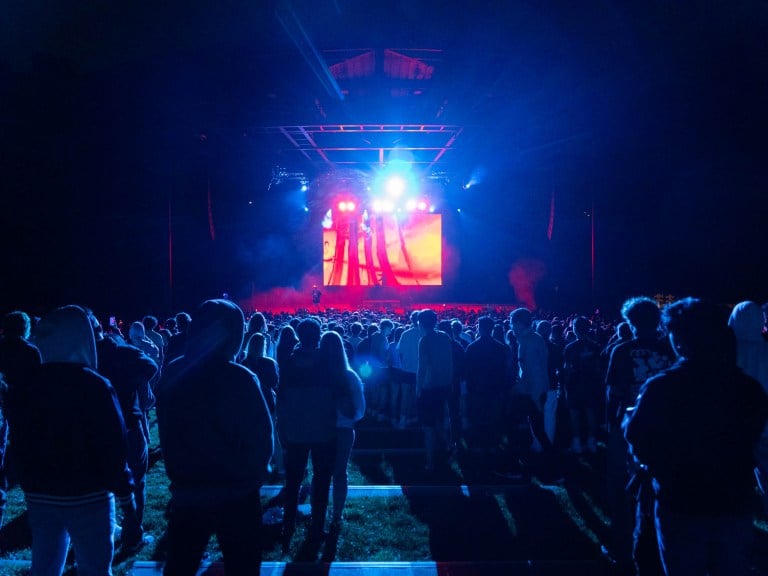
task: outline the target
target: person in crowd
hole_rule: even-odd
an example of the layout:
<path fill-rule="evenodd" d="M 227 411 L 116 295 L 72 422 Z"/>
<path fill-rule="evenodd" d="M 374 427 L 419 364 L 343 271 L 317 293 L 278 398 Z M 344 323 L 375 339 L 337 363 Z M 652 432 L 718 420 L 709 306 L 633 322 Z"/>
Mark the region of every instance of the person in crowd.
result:
<path fill-rule="evenodd" d="M 154 406 L 155 400 L 150 384 L 159 372 L 157 364 L 141 350 L 131 345 L 118 343 L 115 339 L 104 337 L 102 326 L 92 312 L 88 310 L 96 342 L 98 372 L 110 381 L 116 393 L 126 427 L 127 453 L 127 461 L 134 480 L 134 496 L 138 524 L 140 529 L 132 534 L 121 534 L 121 545 L 124 550 L 138 550 L 145 542 L 142 528 L 145 500 L 145 479 L 149 466 L 149 449 L 150 439 L 147 413 Z"/>
<path fill-rule="evenodd" d="M 313 475 L 311 489 L 312 520 L 308 540 L 313 545 L 318 544 L 324 534 L 324 525 L 329 496 L 329 490 L 336 453 L 336 426 L 337 418 L 334 391 L 323 365 L 323 360 L 319 348 L 321 328 L 317 319 L 309 317 L 301 321 L 297 327 L 299 344 L 280 368 L 281 378 L 277 401 L 277 422 L 280 441 L 285 450 L 286 478 L 282 542 L 283 550 L 287 552 L 294 533 L 300 487 L 306 471 L 308 459 L 311 454 Z"/>
<path fill-rule="evenodd" d="M 399 410 L 397 428 L 402 429 L 417 423 L 415 395 L 418 364 L 418 344 L 421 336 L 418 324 L 419 310 L 410 313 L 411 325 L 403 332 L 396 346 L 400 361 L 401 372 L 399 382 Z"/>
<path fill-rule="evenodd" d="M 453 354 L 451 338 L 443 332 L 436 330 L 438 316 L 432 309 L 424 309 L 419 313 L 418 321 L 421 332 L 418 349 L 418 363 L 416 387 L 416 396 L 418 417 L 423 428 L 426 459 L 425 470 L 429 472 L 434 471 L 437 463 L 438 439 L 447 447 L 448 443 L 447 432 L 444 423 L 448 400 L 453 382 Z"/>
<path fill-rule="evenodd" d="M 35 337 L 43 362 L 24 386 L 11 387 L 7 400 L 10 440 L 14 447 L 15 469 L 25 497 L 32 538 L 32 574 L 61 575 L 71 541 L 80 574 L 111 574 L 115 525 L 115 496 L 123 512 L 123 534 L 132 541 L 140 529 L 133 496 L 133 480 L 127 462 L 126 430 L 115 390 L 108 381 L 96 372 L 97 356 L 94 335 L 87 312 L 81 307 L 71 305 L 55 309 L 43 317 L 36 328 Z"/>
<path fill-rule="evenodd" d="M 380 422 L 388 422 L 391 418 L 389 413 L 390 401 L 389 397 L 391 372 L 390 367 L 390 344 L 389 339 L 394 329 L 394 323 L 389 318 L 383 318 L 379 324 L 379 329 L 371 335 L 370 363 L 373 371 L 370 376 L 368 389 L 371 406 Z"/>
<path fill-rule="evenodd" d="M 244 336 L 244 316 L 239 307 L 227 299 L 204 301 L 195 311 L 195 321 L 190 326 L 185 354 L 168 365 L 157 387 L 157 412 L 160 441 L 170 486 L 171 497 L 168 505 L 167 552 L 164 572 L 165 576 L 188 575 L 196 573 L 211 534 L 215 534 L 221 549 L 227 574 L 248 575 L 258 572 L 262 548 L 262 508 L 259 489 L 267 475 L 273 449 L 273 430 L 271 418 L 257 379 L 251 371 L 235 363 Z"/>
<path fill-rule="evenodd" d="M 621 311 L 622 317 L 630 326 L 634 336 L 632 340 L 616 346 L 611 354 L 606 375 L 608 433 L 606 463 L 608 499 L 612 523 L 616 528 L 612 531 L 612 553 L 619 564 L 626 566 L 634 563 L 634 570 L 640 575 L 661 573 L 661 565 L 656 540 L 653 516 L 654 501 L 649 479 L 637 466 L 630 453 L 622 432 L 621 425 L 628 408 L 635 405 L 640 388 L 646 380 L 672 365 L 674 361 L 674 355 L 668 339 L 660 336 L 659 329 L 661 313 L 655 301 L 646 297 L 633 297 L 624 302 Z M 625 489 L 632 478 L 632 494 Z"/>
<path fill-rule="evenodd" d="M 130 325 L 128 339 L 127 343 L 141 350 L 152 359 L 155 364 L 160 367 L 162 363 L 162 352 L 146 334 L 145 328 L 142 322 L 136 321 Z"/>
<path fill-rule="evenodd" d="M 287 324 L 281 328 L 275 350 L 275 359 L 277 362 L 279 367 L 283 366 L 299 342 L 298 338 L 294 329 L 290 324 Z"/>
<path fill-rule="evenodd" d="M 359 344 L 363 339 L 361 334 L 363 327 L 361 323 L 356 321 L 350 324 L 349 330 L 350 332 L 349 341 L 352 346 L 355 353 L 357 353 L 357 348 Z"/>
<path fill-rule="evenodd" d="M 26 386 L 29 379 L 35 372 L 42 362 L 39 350 L 29 341 L 31 329 L 31 319 L 25 312 L 17 310 L 7 313 L 2 320 L 2 335 L 0 339 L 0 403 L 0 415 L 2 419 L 0 426 L 0 525 L 1 527 L 7 500 L 6 493 L 8 482 L 7 467 L 11 464 L 6 458 L 8 431 L 8 422 L 5 416 L 4 400 L 9 388 Z"/>
<path fill-rule="evenodd" d="M 161 333 L 157 331 L 158 329 L 158 320 L 155 316 L 147 315 L 142 318 L 142 323 L 145 329 L 145 336 L 159 349 L 159 359 L 157 362 L 159 368 L 162 368 L 164 363 L 165 349 L 166 345 L 163 337 Z"/>
<path fill-rule="evenodd" d="M 451 341 L 452 359 L 452 375 L 451 386 L 448 399 L 448 451 L 449 459 L 457 456 L 460 446 L 464 445 L 461 411 L 461 407 L 466 386 L 466 371 L 465 350 L 459 342 L 452 337 L 451 320 L 445 319 L 438 321 L 436 329 L 448 335 Z"/>
<path fill-rule="evenodd" d="M 247 346 L 252 335 L 256 333 L 261 333 L 265 338 L 265 353 L 264 355 L 271 358 L 274 357 L 274 344 L 271 340 L 268 334 L 266 318 L 262 312 L 255 312 L 248 321 L 247 328 L 244 340 L 245 345 Z M 245 355 L 245 348 L 241 353 L 241 360 Z"/>
<path fill-rule="evenodd" d="M 517 382 L 513 390 L 515 409 L 516 414 L 527 419 L 534 439 L 549 458 L 552 448 L 552 444 L 544 429 L 543 410 L 549 388 L 548 355 L 547 346 L 543 338 L 533 330 L 533 314 L 526 308 L 518 308 L 510 314 L 511 330 L 517 342 L 518 374 Z"/>
<path fill-rule="evenodd" d="M 759 381 L 764 390 L 768 391 L 768 343 L 762 338 L 763 320 L 763 314 L 759 305 L 750 301 L 745 301 L 736 305 L 733 309 L 728 322 L 735 335 L 737 342 L 737 364 L 743 372 Z M 764 511 L 768 513 L 768 458 L 768 427 L 763 433 L 756 449 L 755 454 L 763 490 L 761 495 L 761 499 Z"/>
<path fill-rule="evenodd" d="M 464 332 L 464 328 L 461 321 L 457 319 L 453 319 L 451 322 L 451 334 L 454 339 L 462 346 L 462 348 L 466 349 L 468 345 L 472 343 L 472 339 L 469 335 Z"/>
<path fill-rule="evenodd" d="M 469 425 L 468 436 L 470 446 L 487 451 L 491 450 L 499 445 L 503 428 L 504 410 L 510 387 L 507 369 L 509 349 L 491 336 L 494 324 L 493 318 L 483 316 L 478 319 L 478 338 L 468 345 L 465 358 L 466 378 L 466 405 Z"/>
<path fill-rule="evenodd" d="M 256 374 L 269 410 L 274 427 L 275 421 L 276 400 L 279 383 L 279 374 L 277 362 L 266 355 L 266 347 L 267 343 L 266 336 L 260 332 L 254 332 L 250 338 L 244 350 L 244 358 L 241 363 Z M 273 468 L 277 470 L 279 474 L 284 474 L 284 465 L 282 455 L 282 448 L 279 444 L 279 440 L 276 435 L 273 460 Z"/>
<path fill-rule="evenodd" d="M 178 357 L 182 356 L 185 352 L 188 333 L 192 320 L 191 316 L 185 312 L 178 312 L 174 318 L 175 331 L 172 335 L 169 341 L 165 361 L 169 362 Z"/>
<path fill-rule="evenodd" d="M 362 382 L 358 375 L 350 368 L 341 338 L 337 333 L 330 331 L 323 334 L 320 341 L 320 356 L 334 392 L 336 407 L 336 453 L 332 479 L 333 483 L 333 502 L 330 528 L 332 533 L 339 533 L 341 526 L 343 513 L 348 491 L 348 464 L 355 438 L 354 425 L 365 415 L 365 402 Z"/>
<path fill-rule="evenodd" d="M 578 316 L 571 322 L 576 339 L 565 347 L 563 354 L 563 377 L 571 420 L 572 437 L 571 444 L 571 453 L 581 454 L 583 447 L 591 453 L 596 453 L 596 436 L 598 428 L 598 415 L 603 396 L 600 367 L 600 346 L 589 336 L 590 322 L 585 316 Z"/>
<path fill-rule="evenodd" d="M 664 571 L 667 576 L 718 574 L 729 575 L 746 574 L 753 535 L 754 464 L 753 451 L 768 419 L 768 396 L 760 384 L 737 367 L 736 340 L 720 307 L 697 299 L 687 298 L 665 307 L 663 321 L 678 359 L 674 366 L 651 378 L 642 387 L 636 407 L 629 414 L 624 425 L 625 435 L 633 454 L 653 479 L 655 525 L 658 545 Z"/>

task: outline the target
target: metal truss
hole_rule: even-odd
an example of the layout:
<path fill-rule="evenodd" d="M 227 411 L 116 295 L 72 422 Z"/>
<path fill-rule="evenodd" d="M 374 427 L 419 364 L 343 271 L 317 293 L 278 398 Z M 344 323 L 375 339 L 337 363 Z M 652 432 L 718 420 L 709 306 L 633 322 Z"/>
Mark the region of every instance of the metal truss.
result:
<path fill-rule="evenodd" d="M 324 124 L 320 125 L 285 126 L 269 127 L 264 129 L 267 134 L 281 135 L 289 143 L 288 150 L 294 150 L 314 164 L 323 164 L 333 167 L 352 167 L 356 165 L 384 166 L 393 161 L 403 161 L 409 164 L 420 165 L 428 170 L 449 160 L 455 150 L 455 144 L 464 128 L 456 125 L 430 124 Z"/>

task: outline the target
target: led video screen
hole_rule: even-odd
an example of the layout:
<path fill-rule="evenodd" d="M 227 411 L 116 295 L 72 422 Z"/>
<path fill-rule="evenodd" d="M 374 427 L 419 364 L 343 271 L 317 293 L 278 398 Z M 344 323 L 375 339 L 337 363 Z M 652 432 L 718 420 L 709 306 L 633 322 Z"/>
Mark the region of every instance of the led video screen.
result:
<path fill-rule="evenodd" d="M 442 223 L 440 214 L 420 213 L 395 213 L 377 214 L 369 217 L 367 212 L 362 215 L 342 215 L 332 218 L 327 216 L 323 224 L 323 282 L 327 286 L 442 286 Z"/>

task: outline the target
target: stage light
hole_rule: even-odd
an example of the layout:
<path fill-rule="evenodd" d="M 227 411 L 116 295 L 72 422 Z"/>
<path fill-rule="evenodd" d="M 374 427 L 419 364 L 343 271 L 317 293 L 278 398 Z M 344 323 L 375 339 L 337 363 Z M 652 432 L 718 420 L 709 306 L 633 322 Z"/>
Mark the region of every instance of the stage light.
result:
<path fill-rule="evenodd" d="M 383 204 L 383 211 L 388 212 L 393 212 L 395 208 L 395 204 L 391 201 L 384 201 Z"/>
<path fill-rule="evenodd" d="M 342 212 L 346 212 L 347 210 L 347 203 L 344 201 L 340 201 L 338 204 L 338 209 Z"/>
<path fill-rule="evenodd" d="M 387 181 L 385 187 L 386 192 L 390 197 L 398 198 L 402 195 L 406 188 L 406 184 L 403 178 L 399 176 L 391 176 Z"/>
<path fill-rule="evenodd" d="M 309 212 L 309 208 L 307 206 L 303 206 L 305 207 L 303 208 L 305 212 Z"/>
<path fill-rule="evenodd" d="M 307 184 L 303 184 L 301 187 L 301 192 L 305 192 L 309 189 L 308 188 Z"/>
<path fill-rule="evenodd" d="M 437 210 L 436 209 L 435 205 L 431 205 L 429 209 L 430 214 L 431 213 L 433 213 Z"/>
<path fill-rule="evenodd" d="M 382 212 L 383 210 L 383 203 L 379 200 L 375 200 L 372 205 L 372 209 L 375 213 Z"/>
<path fill-rule="evenodd" d="M 347 209 L 349 212 L 353 212 L 356 208 L 356 206 L 353 201 L 348 201 L 347 204 Z"/>
<path fill-rule="evenodd" d="M 415 200 L 409 200 L 406 204 L 406 209 L 410 211 L 412 211 L 416 209 L 417 204 Z"/>
<path fill-rule="evenodd" d="M 457 208 L 457 212 L 460 213 L 461 213 L 461 208 Z"/>
<path fill-rule="evenodd" d="M 423 211 L 427 209 L 427 205 L 425 201 L 419 201 L 417 205 L 418 209 L 421 211 Z"/>

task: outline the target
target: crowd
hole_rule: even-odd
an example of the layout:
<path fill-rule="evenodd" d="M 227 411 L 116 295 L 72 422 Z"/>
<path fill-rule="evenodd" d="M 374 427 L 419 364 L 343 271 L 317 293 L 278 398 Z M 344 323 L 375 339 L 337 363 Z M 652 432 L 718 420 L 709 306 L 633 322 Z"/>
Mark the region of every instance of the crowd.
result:
<path fill-rule="evenodd" d="M 81 574 L 108 574 L 114 551 L 117 507 L 121 512 L 120 546 L 129 552 L 143 545 L 144 478 L 150 457 L 148 411 L 156 409 L 161 451 L 170 481 L 165 575 L 195 574 L 211 534 L 217 535 L 228 574 L 250 574 L 261 558 L 261 486 L 271 472 L 285 478 L 282 546 L 287 551 L 294 536 L 301 484 L 312 461 L 310 546 L 342 528 L 349 460 L 355 440 L 355 426 L 364 416 L 394 428 L 423 430 L 425 474 L 438 474 L 462 451 L 478 454 L 501 475 L 528 473 L 556 481 L 566 454 L 594 453 L 604 445 L 615 561 L 638 574 L 738 574 L 747 569 L 756 484 L 768 471 L 768 354 L 764 310 L 748 301 L 729 310 L 690 297 L 660 309 L 652 299 L 640 297 L 625 301 L 619 323 L 597 317 L 537 315 L 524 308 L 471 311 L 429 308 L 404 314 L 326 310 L 317 314 L 253 313 L 247 321 L 239 306 L 227 300 L 207 300 L 191 313 L 181 312 L 161 323 L 152 315 L 130 324 L 125 338 L 119 321 L 102 324 L 92 311 L 77 305 L 58 308 L 33 323 L 24 311 L 5 314 L 0 349 L 3 421 L 0 439 L 3 485 L 17 481 L 25 493 L 32 537 L 33 574 L 61 574 L 71 539 Z"/>

